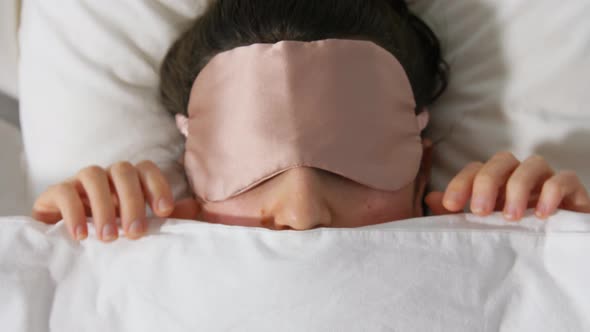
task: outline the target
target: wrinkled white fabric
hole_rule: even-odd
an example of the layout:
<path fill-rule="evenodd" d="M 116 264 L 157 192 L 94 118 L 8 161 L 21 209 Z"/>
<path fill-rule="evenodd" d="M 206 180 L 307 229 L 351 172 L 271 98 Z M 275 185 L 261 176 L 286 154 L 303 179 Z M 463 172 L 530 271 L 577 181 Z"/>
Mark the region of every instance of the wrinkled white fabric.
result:
<path fill-rule="evenodd" d="M 304 232 L 276 231 L 175 220 L 152 220 L 149 236 L 137 241 L 121 239 L 109 245 L 96 241 L 92 227 L 89 239 L 79 244 L 69 239 L 64 223 L 48 226 L 23 217 L 0 219 L 0 319 L 3 331 L 143 331 L 520 331 L 590 331 L 590 216 L 562 211 L 545 222 L 530 216 L 520 223 L 505 222 L 499 214 L 486 218 L 464 215 L 421 218 L 356 229 L 318 229 Z"/>

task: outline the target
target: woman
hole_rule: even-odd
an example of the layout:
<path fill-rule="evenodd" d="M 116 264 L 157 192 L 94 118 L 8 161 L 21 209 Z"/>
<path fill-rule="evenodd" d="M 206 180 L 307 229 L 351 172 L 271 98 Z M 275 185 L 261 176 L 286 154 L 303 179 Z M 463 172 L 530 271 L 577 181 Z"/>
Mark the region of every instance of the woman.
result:
<path fill-rule="evenodd" d="M 430 193 L 424 198 L 430 170 L 431 142 L 420 134 L 428 119 L 426 108 L 444 91 L 447 81 L 447 72 L 436 36 L 425 23 L 409 11 L 405 2 L 390 0 L 276 0 L 216 0 L 172 46 L 162 65 L 161 93 L 164 105 L 176 118 L 180 131 L 187 137 L 187 148 L 183 160 L 196 196 L 174 203 L 168 183 L 154 163 L 145 161 L 135 165 L 120 161 L 107 169 L 95 166 L 83 169 L 76 176 L 52 187 L 39 197 L 33 208 L 33 217 L 49 224 L 65 218 L 73 238 L 81 240 L 87 236 L 86 216 L 93 216 L 99 239 L 110 242 L 119 236 L 115 217 L 120 216 L 123 230 L 129 238 L 140 238 L 147 230 L 145 208 L 146 201 L 157 216 L 183 218 L 234 225 L 303 230 L 319 227 L 354 227 L 422 216 L 424 200 L 434 214 L 462 211 L 470 200 L 472 212 L 483 215 L 502 208 L 509 220 L 519 220 L 528 206 L 535 207 L 537 215 L 544 218 L 561 208 L 590 213 L 590 197 L 573 172 L 555 173 L 541 157 L 534 156 L 521 163 L 509 153 L 498 153 L 486 163 L 475 162 L 468 165 L 451 181 L 445 193 Z M 403 112 L 393 118 L 398 126 L 389 131 L 380 119 L 391 115 L 376 100 L 397 102 Z M 384 161 L 377 149 L 368 154 L 371 160 L 359 159 L 374 143 L 397 152 Z M 335 138 L 317 152 L 313 143 L 328 136 Z M 363 122 L 366 126 L 348 141 L 347 132 L 353 132 Z M 361 139 L 368 139 L 363 146 L 347 150 L 350 145 Z M 331 158 L 325 156 L 334 151 L 353 152 Z M 239 149 L 244 141 L 256 149 Z M 280 159 L 277 155 L 285 149 L 291 152 Z M 324 126 L 311 129 L 320 118 Z M 360 166 L 355 169 L 342 169 L 347 165 Z M 394 161 L 404 161 L 400 169 Z M 387 141 L 387 133 L 396 138 Z M 359 107 L 363 102 L 373 107 Z M 287 111 L 271 113 L 276 108 Z M 307 123 L 298 128 L 293 123 Z M 313 160 L 307 165 L 301 160 Z M 278 168 L 268 163 L 282 164 Z"/>

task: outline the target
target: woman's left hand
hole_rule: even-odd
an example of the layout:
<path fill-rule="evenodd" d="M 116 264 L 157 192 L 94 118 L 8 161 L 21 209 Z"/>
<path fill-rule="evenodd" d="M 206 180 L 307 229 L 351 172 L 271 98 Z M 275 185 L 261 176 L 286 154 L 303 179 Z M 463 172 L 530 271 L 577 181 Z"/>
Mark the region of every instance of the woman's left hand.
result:
<path fill-rule="evenodd" d="M 590 198 L 586 189 L 575 172 L 571 171 L 555 172 L 543 157 L 535 155 L 521 162 L 508 152 L 501 152 L 494 155 L 487 163 L 476 162 L 470 163 L 457 175 L 452 179 L 444 193 L 438 192 L 432 192 L 426 196 L 425 201 L 435 215 L 463 212 L 464 208 L 470 199 L 470 208 L 473 213 L 482 216 L 488 215 L 494 211 L 503 211 L 505 218 L 509 220 L 516 221 L 521 219 L 526 209 L 535 207 L 535 214 L 541 218 L 546 218 L 554 213 L 558 208 L 577 212 L 590 213 Z"/>

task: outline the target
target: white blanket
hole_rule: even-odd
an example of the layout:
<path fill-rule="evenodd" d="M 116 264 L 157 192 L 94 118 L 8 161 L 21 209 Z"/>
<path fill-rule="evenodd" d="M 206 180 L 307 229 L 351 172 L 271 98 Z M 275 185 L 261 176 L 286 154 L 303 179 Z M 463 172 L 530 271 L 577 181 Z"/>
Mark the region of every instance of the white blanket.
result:
<path fill-rule="evenodd" d="M 469 331 L 590 331 L 590 216 L 562 211 L 546 222 L 529 217 L 519 224 L 506 222 L 498 215 L 487 218 L 464 215 L 422 218 L 356 229 L 323 229 L 301 232 L 234 227 L 179 220 L 152 220 L 149 236 L 137 241 L 122 239 L 109 245 L 97 241 L 92 227 L 89 239 L 79 244 L 69 239 L 63 222 L 51 227 L 24 217 L 0 218 L 0 322 L 2 331 L 111 331 Z"/>

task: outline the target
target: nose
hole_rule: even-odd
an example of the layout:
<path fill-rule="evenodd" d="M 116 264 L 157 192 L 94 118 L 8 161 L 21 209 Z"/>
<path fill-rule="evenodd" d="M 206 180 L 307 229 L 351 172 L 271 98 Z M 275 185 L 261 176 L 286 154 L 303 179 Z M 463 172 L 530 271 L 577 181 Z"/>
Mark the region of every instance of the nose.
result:
<path fill-rule="evenodd" d="M 322 185 L 321 171 L 319 170 L 307 167 L 298 167 L 289 170 L 279 175 L 278 182 L 279 189 L 277 195 L 274 195 L 272 211 L 275 227 L 281 229 L 307 230 L 323 226 L 330 226 L 332 222 L 332 213 L 325 195 L 326 190 Z"/>

